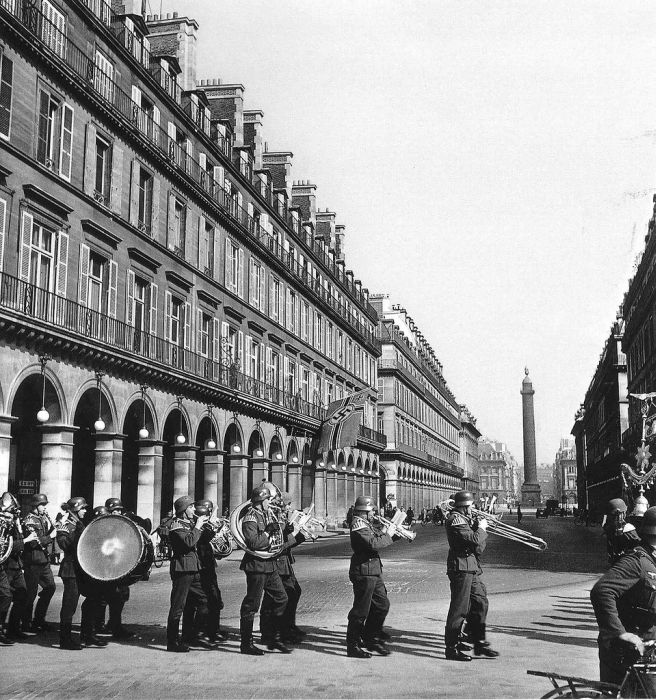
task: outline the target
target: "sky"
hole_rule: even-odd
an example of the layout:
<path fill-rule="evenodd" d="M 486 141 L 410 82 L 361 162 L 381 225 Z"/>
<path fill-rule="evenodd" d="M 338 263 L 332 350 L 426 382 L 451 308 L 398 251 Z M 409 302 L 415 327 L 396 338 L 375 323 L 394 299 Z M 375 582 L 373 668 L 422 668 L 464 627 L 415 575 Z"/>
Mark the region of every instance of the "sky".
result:
<path fill-rule="evenodd" d="M 445 377 L 458 402 L 468 405 L 482 434 L 501 442 L 523 463 L 521 385 L 527 366 L 534 385 L 537 462 L 552 462 L 562 437 L 568 437 L 643 246 L 656 188 L 656 8 L 649 2 L 396 0 L 147 0 L 147 13 L 174 12 L 198 20 L 197 76 L 245 85 L 245 108 L 264 112 L 264 137 L 270 151 L 293 151 L 292 178 L 317 184 L 317 207 L 337 212 L 337 222 L 346 225 L 346 263 L 371 293 L 385 293 L 408 310 L 443 364 Z"/>

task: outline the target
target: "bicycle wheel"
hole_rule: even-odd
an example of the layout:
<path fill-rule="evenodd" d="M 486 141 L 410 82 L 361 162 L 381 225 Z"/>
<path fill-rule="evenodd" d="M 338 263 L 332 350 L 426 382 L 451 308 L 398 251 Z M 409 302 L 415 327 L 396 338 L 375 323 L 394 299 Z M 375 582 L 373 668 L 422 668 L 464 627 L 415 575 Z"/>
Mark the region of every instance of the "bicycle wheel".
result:
<path fill-rule="evenodd" d="M 617 697 L 616 692 L 601 690 L 586 684 L 573 684 L 573 687 L 568 684 L 553 689 L 541 697 L 544 699 L 551 698 L 613 698 Z"/>

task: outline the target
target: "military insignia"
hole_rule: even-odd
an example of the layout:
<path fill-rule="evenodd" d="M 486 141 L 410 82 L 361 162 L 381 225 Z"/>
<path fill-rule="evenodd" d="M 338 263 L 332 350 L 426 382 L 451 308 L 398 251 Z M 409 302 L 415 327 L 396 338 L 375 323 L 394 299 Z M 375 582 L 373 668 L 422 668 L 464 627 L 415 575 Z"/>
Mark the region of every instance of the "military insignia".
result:
<path fill-rule="evenodd" d="M 453 526 L 461 526 L 469 524 L 467 519 L 459 513 L 454 512 L 452 515 L 450 524 Z"/>
<path fill-rule="evenodd" d="M 351 531 L 356 531 L 361 529 L 365 529 L 369 526 L 368 522 L 358 517 L 355 517 L 352 522 L 351 527 Z"/>

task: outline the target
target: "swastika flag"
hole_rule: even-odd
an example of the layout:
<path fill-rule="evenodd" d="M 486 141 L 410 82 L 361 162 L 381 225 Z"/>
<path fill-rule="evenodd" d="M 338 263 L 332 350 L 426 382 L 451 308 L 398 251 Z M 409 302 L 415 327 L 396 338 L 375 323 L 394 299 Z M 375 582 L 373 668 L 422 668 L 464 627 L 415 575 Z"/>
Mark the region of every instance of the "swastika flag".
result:
<path fill-rule="evenodd" d="M 362 423 L 366 398 L 368 391 L 365 389 L 330 403 L 327 409 L 325 419 L 322 424 L 318 449 L 319 453 L 356 444 L 359 428 Z"/>

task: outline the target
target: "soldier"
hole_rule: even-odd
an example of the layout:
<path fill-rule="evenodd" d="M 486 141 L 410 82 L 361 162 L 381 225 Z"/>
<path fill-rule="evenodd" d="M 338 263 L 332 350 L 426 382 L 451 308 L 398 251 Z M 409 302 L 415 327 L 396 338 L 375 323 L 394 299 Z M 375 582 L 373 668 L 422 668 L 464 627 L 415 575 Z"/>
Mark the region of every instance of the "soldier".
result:
<path fill-rule="evenodd" d="M 81 607 L 81 642 L 86 646 L 105 647 L 108 642 L 98 639 L 94 634 L 94 629 L 100 597 L 95 585 L 81 570 L 77 557 L 77 544 L 84 527 L 83 520 L 89 507 L 83 497 L 72 497 L 66 504 L 66 512 L 59 522 L 57 529 L 57 543 L 64 554 L 60 567 L 59 575 L 62 579 L 64 588 L 60 616 L 60 650 L 80 650 L 83 646 L 72 637 L 72 622 L 81 594 L 85 599 Z"/>
<path fill-rule="evenodd" d="M 602 682 L 621 684 L 628 668 L 639 659 L 644 650 L 644 641 L 656 639 L 656 562 L 655 558 L 656 542 L 656 507 L 651 507 L 644 514 L 639 532 L 641 541 L 634 549 L 623 554 L 593 587 L 590 595 L 599 629 L 598 644 L 599 648 L 600 678 Z M 651 687 L 645 697 L 656 697 L 656 687 Z M 642 678 L 647 682 L 652 682 L 653 677 L 648 674 Z M 622 697 L 637 697 L 627 694 Z"/>
<path fill-rule="evenodd" d="M 248 548 L 239 567 L 246 573 L 247 590 L 240 609 L 240 618 L 241 654 L 261 655 L 265 653 L 253 644 L 252 634 L 254 618 L 258 611 L 265 592 L 271 598 L 272 626 L 271 637 L 267 645 L 268 650 L 277 650 L 286 654 L 292 651 L 282 642 L 281 635 L 284 613 L 287 603 L 287 596 L 281 580 L 275 558 L 260 558 L 252 552 L 261 551 L 280 553 L 283 545 L 283 537 L 281 525 L 270 505 L 271 492 L 266 488 L 262 486 L 253 489 L 251 496 L 251 505 L 242 520 L 243 537 Z M 296 530 L 291 536 L 300 534 Z"/>
<path fill-rule="evenodd" d="M 370 650 L 385 656 L 391 653 L 384 644 L 382 628 L 390 606 L 382 576 L 382 565 L 378 551 L 390 545 L 398 538 L 395 524 L 380 530 L 372 526 L 375 507 L 374 500 L 369 496 L 358 496 L 354 505 L 354 515 L 350 532 L 350 539 L 353 552 L 350 563 L 349 578 L 353 586 L 354 598 L 353 606 L 348 615 L 347 638 L 347 656 L 355 658 L 371 658 Z M 362 643 L 370 651 L 366 651 L 361 648 Z"/>
<path fill-rule="evenodd" d="M 602 528 L 606 536 L 608 560 L 611 565 L 617 561 L 623 552 L 639 544 L 640 538 L 633 524 L 626 522 L 627 505 L 621 498 L 610 499 L 607 505 Z"/>
<path fill-rule="evenodd" d="M 481 580 L 482 570 L 478 559 L 484 550 L 487 537 L 487 520 L 483 518 L 477 521 L 472 518 L 473 493 L 461 491 L 454 495 L 454 507 L 447 517 L 446 526 L 449 549 L 447 561 L 447 572 L 450 583 L 451 600 L 446 622 L 445 635 L 446 659 L 467 662 L 472 660 L 471 656 L 463 653 L 459 648 L 460 637 L 462 626 L 466 622 L 469 636 L 473 642 L 475 655 L 493 658 L 499 656 L 498 652 L 492 650 L 486 639 L 486 619 L 488 608 L 486 588 Z"/>
<path fill-rule="evenodd" d="M 189 652 L 188 641 L 192 639 L 194 620 L 201 621 L 207 614 L 207 600 L 202 586 L 200 572 L 201 568 L 197 548 L 203 528 L 209 517 L 205 515 L 194 516 L 194 499 L 190 496 L 182 496 L 174 502 L 176 517 L 170 524 L 170 541 L 172 549 L 170 568 L 170 575 L 172 580 L 171 603 L 167 623 L 167 651 L 176 652 Z M 182 639 L 179 638 L 179 624 L 183 616 Z"/>
<path fill-rule="evenodd" d="M 11 640 L 23 640 L 29 638 L 21 628 L 21 623 L 24 613 L 27 595 L 26 586 L 23 570 L 22 554 L 26 543 L 30 543 L 36 540 L 36 535 L 32 533 L 24 538 L 22 527 L 19 517 L 20 513 L 18 501 L 11 493 L 5 491 L 0 498 L 0 511 L 12 521 L 10 526 L 9 533 L 14 538 L 10 555 L 1 566 L 5 573 L 7 587 L 2 595 L 3 601 L 3 613 L 0 619 L 0 627 L 3 623 L 10 603 L 12 604 L 6 628 L 6 636 Z"/>
<path fill-rule="evenodd" d="M 50 564 L 50 554 L 53 542 L 56 536 L 56 529 L 49 517 L 46 508 L 48 501 L 46 494 L 35 494 L 31 500 L 31 510 L 23 522 L 24 529 L 35 534 L 36 540 L 26 543 L 24 552 L 25 576 L 27 595 L 23 618 L 23 629 L 38 632 L 48 631 L 49 627 L 45 620 L 48 607 L 56 588 L 54 578 Z M 39 585 L 41 589 L 32 620 L 33 607 Z"/>
<path fill-rule="evenodd" d="M 287 604 L 280 623 L 282 641 L 286 644 L 297 644 L 307 635 L 296 624 L 296 612 L 301 593 L 301 588 L 296 578 L 293 567 L 295 559 L 291 549 L 307 539 L 302 533 L 293 534 L 293 527 L 285 521 L 291 509 L 291 496 L 286 492 L 280 492 L 271 482 L 265 482 L 261 485 L 269 490 L 272 499 L 278 498 L 280 502 L 281 514 L 281 519 L 285 520 L 283 531 L 284 546 L 279 556 L 274 558 L 280 578 L 288 598 Z M 260 623 L 261 643 L 268 645 L 271 641 L 274 629 L 273 600 L 265 591 L 260 613 Z"/>

